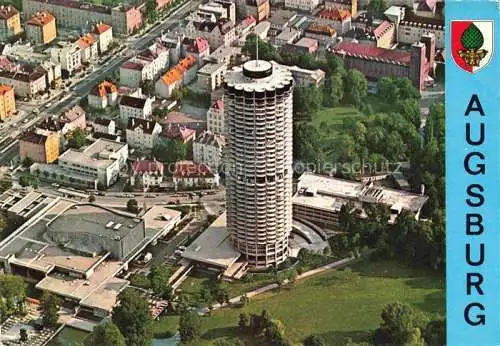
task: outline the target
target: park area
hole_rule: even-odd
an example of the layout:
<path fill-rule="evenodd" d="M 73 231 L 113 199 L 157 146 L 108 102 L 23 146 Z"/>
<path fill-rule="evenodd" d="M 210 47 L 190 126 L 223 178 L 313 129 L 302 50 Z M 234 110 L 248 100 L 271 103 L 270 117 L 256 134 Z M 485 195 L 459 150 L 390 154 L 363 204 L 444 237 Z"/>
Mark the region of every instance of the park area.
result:
<path fill-rule="evenodd" d="M 259 313 L 266 308 L 271 316 L 282 321 L 285 327 L 285 334 L 291 341 L 299 343 L 310 334 L 317 334 L 329 345 L 337 345 L 344 344 L 346 338 L 351 338 L 354 342 L 365 340 L 381 323 L 380 313 L 385 305 L 398 301 L 408 303 L 430 317 L 444 316 L 444 282 L 441 276 L 432 272 L 412 268 L 389 261 L 375 262 L 370 263 L 363 261 L 343 270 L 332 270 L 309 279 L 296 282 L 294 286 L 281 288 L 280 292 L 265 294 L 251 300 L 249 304 L 242 308 L 228 308 L 214 311 L 211 317 L 203 317 L 202 337 L 195 345 L 212 345 L 218 339 L 228 337 L 239 337 L 238 321 L 240 313 Z M 162 316 L 159 321 L 154 321 L 154 333 L 158 336 L 176 333 L 179 316 Z"/>

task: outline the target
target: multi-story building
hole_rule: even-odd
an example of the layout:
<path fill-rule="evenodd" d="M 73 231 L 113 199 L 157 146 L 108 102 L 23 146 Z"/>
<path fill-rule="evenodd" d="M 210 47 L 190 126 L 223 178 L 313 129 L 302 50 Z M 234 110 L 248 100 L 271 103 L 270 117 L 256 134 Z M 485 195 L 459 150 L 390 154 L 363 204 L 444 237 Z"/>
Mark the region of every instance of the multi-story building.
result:
<path fill-rule="evenodd" d="M 167 117 L 159 121 L 164 128 L 168 128 L 170 126 L 179 126 L 184 127 L 198 131 L 202 131 L 206 129 L 206 121 L 201 120 L 192 116 L 176 111 L 172 111 L 168 113 Z"/>
<path fill-rule="evenodd" d="M 92 126 L 94 132 L 104 134 L 115 135 L 116 128 L 116 124 L 114 120 L 101 118 L 98 118 L 94 120 L 89 124 Z"/>
<path fill-rule="evenodd" d="M 349 11 L 354 18 L 357 14 L 358 4 L 358 0 L 325 0 L 324 5 L 325 9 L 345 9 Z"/>
<path fill-rule="evenodd" d="M 327 46 L 335 41 L 336 36 L 337 38 L 337 33 L 334 27 L 327 24 L 322 24 L 314 22 L 305 28 L 304 32 L 304 36 L 308 38 L 316 39 L 320 43 Z"/>
<path fill-rule="evenodd" d="M 297 66 L 286 66 L 290 71 L 295 81 L 295 85 L 298 87 L 308 88 L 311 87 L 319 87 L 323 82 L 326 76 L 326 72 L 320 69 L 312 70 L 304 69 Z"/>
<path fill-rule="evenodd" d="M 0 120 L 3 121 L 8 117 L 16 112 L 16 104 L 15 99 L 14 88 L 10 85 L 0 85 Z"/>
<path fill-rule="evenodd" d="M 24 67 L 12 70 L 0 68 L 0 83 L 13 86 L 16 95 L 20 97 L 32 97 L 47 90 L 48 86 L 45 71 L 39 68 Z"/>
<path fill-rule="evenodd" d="M 103 54 L 104 53 L 108 50 L 109 46 L 113 40 L 113 34 L 112 27 L 109 25 L 103 23 L 99 23 L 94 26 L 92 32 L 93 36 L 97 39 L 98 45 L 99 54 Z"/>
<path fill-rule="evenodd" d="M 230 233 L 235 248 L 241 253 L 251 266 L 263 268 L 277 265 L 285 261 L 289 253 L 288 240 L 292 227 L 292 183 L 293 169 L 292 165 L 293 94 L 294 82 L 292 74 L 288 69 L 273 62 L 251 60 L 227 72 L 225 78 L 224 110 L 225 116 L 226 147 L 225 152 L 227 215 L 227 229 Z"/>
<path fill-rule="evenodd" d="M 214 0 L 213 3 L 221 5 L 226 9 L 226 18 L 228 18 L 234 25 L 236 22 L 236 6 L 233 0 Z"/>
<path fill-rule="evenodd" d="M 351 29 L 351 15 L 350 11 L 346 9 L 332 8 L 327 8 L 321 11 L 320 11 L 317 17 L 317 22 L 323 24 L 328 24 L 334 27 L 338 34 L 343 34 Z"/>
<path fill-rule="evenodd" d="M 72 76 L 75 72 L 81 68 L 82 64 L 82 52 L 78 45 L 74 43 L 64 42 L 58 44 L 58 47 L 54 47 L 50 49 L 52 62 L 53 61 L 61 64 L 61 68 L 66 77 Z"/>
<path fill-rule="evenodd" d="M 305 37 L 303 37 L 300 39 L 292 45 L 289 46 L 290 49 L 298 52 L 301 53 L 315 56 L 319 49 L 319 43 L 316 39 Z"/>
<path fill-rule="evenodd" d="M 270 25 L 269 32 L 269 36 L 275 36 L 280 33 L 283 29 L 288 28 L 293 21 L 297 18 L 297 12 L 289 10 L 283 10 L 281 9 L 274 12 L 272 16 L 269 20 Z"/>
<path fill-rule="evenodd" d="M 138 181 L 144 188 L 159 187 L 163 181 L 164 169 L 164 165 L 160 162 L 154 159 L 155 160 L 137 160 L 132 163 L 132 174 L 130 178 L 130 182 L 132 185 L 136 185 Z"/>
<path fill-rule="evenodd" d="M 223 135 L 215 134 L 208 131 L 205 131 L 196 138 L 193 143 L 193 161 L 196 163 L 208 165 L 212 171 L 218 171 L 219 167 L 221 166 L 222 162 L 223 149 L 225 145 L 225 139 Z"/>
<path fill-rule="evenodd" d="M 278 48 L 288 45 L 293 43 L 300 37 L 301 33 L 300 31 L 290 27 L 286 27 L 275 37 L 274 42 L 274 46 Z"/>
<path fill-rule="evenodd" d="M 242 19 L 247 17 L 252 16 L 259 22 L 263 21 L 269 18 L 271 13 L 270 0 L 236 0 L 236 7 L 238 15 Z"/>
<path fill-rule="evenodd" d="M 83 150 L 69 149 L 59 156 L 58 164 L 60 172 L 63 174 L 67 172 L 72 175 L 75 182 L 84 185 L 95 188 L 100 184 L 104 187 L 108 187 L 117 181 L 120 171 L 126 164 L 128 157 L 128 144 L 100 138 Z"/>
<path fill-rule="evenodd" d="M 237 24 L 235 28 L 236 37 L 238 38 L 238 45 L 242 47 L 245 43 L 248 35 L 252 33 L 254 33 L 254 27 L 255 29 L 257 23 L 256 22 L 255 18 L 253 16 L 249 16 Z"/>
<path fill-rule="evenodd" d="M 210 92 L 222 86 L 224 76 L 227 70 L 227 66 L 225 63 L 213 64 L 208 63 L 199 70 L 197 75 L 198 77 L 198 83 L 203 90 Z"/>
<path fill-rule="evenodd" d="M 63 135 L 70 131 L 73 131 L 78 128 L 85 131 L 87 125 L 86 122 L 86 113 L 81 106 L 77 105 L 73 107 L 64 111 L 62 115 L 60 116 L 59 120 L 63 126 L 62 131 L 63 129 Z"/>
<path fill-rule="evenodd" d="M 426 85 L 428 78 L 434 76 L 435 38 L 433 34 L 427 34 L 422 37 L 420 42 L 414 43 L 409 50 L 385 49 L 376 47 L 370 44 L 357 43 L 353 42 L 341 42 L 330 48 L 330 51 L 343 59 L 345 67 L 350 69 L 354 68 L 360 71 L 367 77 L 368 81 L 374 82 L 383 77 L 404 77 L 409 78 L 418 90 L 423 91 Z"/>
<path fill-rule="evenodd" d="M 207 40 L 203 37 L 200 36 L 193 39 L 185 37 L 182 43 L 182 57 L 186 57 L 190 55 L 195 57 L 197 61 L 198 67 L 200 67 L 204 64 L 204 60 L 210 55 L 210 46 Z"/>
<path fill-rule="evenodd" d="M 129 87 L 140 87 L 143 81 L 148 80 L 154 80 L 165 70 L 169 67 L 169 50 L 159 41 L 158 41 L 131 59 L 127 61 L 120 66 L 120 84 Z"/>
<path fill-rule="evenodd" d="M 75 42 L 81 51 L 81 55 L 82 63 L 87 63 L 97 58 L 99 53 L 98 48 L 98 43 L 96 39 L 92 34 L 88 33 L 81 37 Z"/>
<path fill-rule="evenodd" d="M 217 20 L 218 19 L 225 18 L 230 20 L 234 25 L 236 17 L 230 18 L 231 14 L 235 14 L 235 5 L 233 4 L 229 5 L 229 3 L 225 6 L 224 4 L 213 1 L 209 2 L 198 6 L 198 12 L 205 14 L 213 14 Z"/>
<path fill-rule="evenodd" d="M 26 26 L 26 35 L 27 39 L 36 44 L 47 44 L 51 42 L 55 39 L 57 35 L 56 26 L 56 18 L 50 13 L 46 11 L 37 12 L 27 21 Z"/>
<path fill-rule="evenodd" d="M 27 157 L 31 158 L 34 162 L 48 164 L 52 163 L 59 158 L 59 135 L 55 133 L 47 133 L 43 134 L 32 131 L 24 134 L 19 140 L 19 155 L 21 159 L 25 159 Z"/>
<path fill-rule="evenodd" d="M 213 173 L 207 165 L 194 163 L 191 161 L 180 161 L 175 163 L 175 167 L 173 177 L 174 188 L 177 190 L 181 190 L 185 188 L 214 188 L 219 186 L 219 177 L 218 173 Z"/>
<path fill-rule="evenodd" d="M 193 37 L 204 36 L 208 41 L 211 49 L 215 49 L 221 46 L 229 47 L 236 39 L 235 29 L 233 23 L 229 20 L 224 18 L 216 21 L 217 22 L 205 21 L 201 22 L 193 21 L 188 22 L 185 29 L 186 31 L 186 36 Z"/>
<path fill-rule="evenodd" d="M 174 89 L 179 88 L 193 81 L 196 76 L 197 66 L 195 56 L 189 55 L 183 59 L 177 64 L 169 70 L 156 82 L 155 87 L 156 94 L 161 97 L 166 98 L 170 97 Z"/>
<path fill-rule="evenodd" d="M 285 0 L 284 3 L 286 8 L 295 9 L 311 12 L 319 6 L 320 2 L 319 0 Z"/>
<path fill-rule="evenodd" d="M 93 108 L 99 109 L 103 109 L 107 107 L 116 105 L 118 98 L 118 90 L 116 86 L 112 83 L 108 81 L 103 81 L 94 87 L 91 91 L 88 96 L 88 105 Z"/>
<path fill-rule="evenodd" d="M 168 140 L 174 140 L 179 141 L 185 144 L 191 143 L 195 140 L 196 136 L 196 130 L 177 124 L 178 125 L 168 125 L 163 132 L 162 137 Z"/>
<path fill-rule="evenodd" d="M 119 108 L 121 121 L 126 124 L 130 118 L 134 117 L 135 118 L 145 119 L 152 114 L 152 98 L 142 98 L 130 96 L 121 96 Z"/>
<path fill-rule="evenodd" d="M 22 31 L 21 25 L 20 14 L 18 10 L 14 7 L 10 5 L 4 6 L 6 5 L 0 5 L 0 40 L 5 41 L 11 37 L 20 34 Z"/>
<path fill-rule="evenodd" d="M 121 5 L 116 7 L 112 7 L 76 1 L 77 0 L 22 0 L 24 15 L 28 18 L 37 12 L 44 10 L 53 14 L 57 19 L 58 25 L 71 28 L 85 28 L 91 23 L 104 23 L 112 26 L 115 32 L 122 35 L 127 35 L 139 29 L 142 25 L 142 12 L 136 7 L 128 5 Z"/>
<path fill-rule="evenodd" d="M 362 211 L 361 217 L 367 217 L 363 210 L 365 205 L 376 204 L 384 205 L 390 208 L 390 216 L 389 223 L 393 223 L 402 210 L 413 212 L 418 220 L 421 209 L 429 197 L 375 185 L 371 182 L 366 183 L 354 181 L 349 181 L 307 172 L 302 174 L 299 180 L 296 193 L 293 198 L 293 212 L 294 218 L 305 220 L 327 229 L 334 230 L 338 229 L 339 223 L 339 214 L 342 206 L 350 201 L 358 210 Z"/>
<path fill-rule="evenodd" d="M 238 58 L 242 57 L 242 51 L 241 47 L 226 47 L 222 46 L 210 53 L 210 56 L 206 58 L 206 62 L 209 62 L 215 64 L 223 63 L 229 66 L 234 65 Z"/>
<path fill-rule="evenodd" d="M 132 148 L 136 148 L 144 150 L 152 150 L 156 143 L 157 143 L 158 137 L 162 131 L 161 125 L 154 121 L 147 120 L 139 118 L 129 117 L 126 132 L 126 136 L 127 144 Z"/>
<path fill-rule="evenodd" d="M 214 102 L 207 112 L 207 127 L 208 131 L 217 134 L 225 134 L 224 127 L 224 102 L 222 99 L 218 99 L 218 100 Z"/>

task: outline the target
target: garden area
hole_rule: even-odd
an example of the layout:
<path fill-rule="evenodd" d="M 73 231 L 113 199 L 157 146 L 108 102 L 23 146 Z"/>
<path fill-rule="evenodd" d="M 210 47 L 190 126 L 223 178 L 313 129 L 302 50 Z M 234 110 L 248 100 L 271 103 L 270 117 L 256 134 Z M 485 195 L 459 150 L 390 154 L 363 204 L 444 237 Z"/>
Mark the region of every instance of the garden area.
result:
<path fill-rule="evenodd" d="M 241 333 L 238 326 L 240 312 L 259 313 L 265 308 L 272 317 L 281 321 L 285 328 L 285 336 L 293 342 L 299 343 L 310 334 L 319 335 L 327 345 L 339 345 L 345 343 L 346 338 L 350 338 L 355 342 L 360 342 L 368 338 L 381 322 L 380 314 L 385 305 L 398 301 L 407 303 L 430 318 L 444 317 L 444 281 L 440 275 L 427 270 L 411 268 L 391 261 L 367 262 L 363 261 L 343 270 L 333 270 L 303 281 L 298 281 L 294 285 L 282 287 L 279 292 L 267 293 L 252 299 L 244 308 L 231 308 L 214 311 L 211 317 L 203 317 L 201 337 L 195 345 L 212 345 L 216 340 L 227 337 L 234 338 L 240 337 Z M 162 316 L 159 321 L 155 321 L 153 328 L 155 335 L 175 333 L 179 320 L 179 316 Z M 183 286 L 186 292 L 196 292 L 203 282 L 200 277 L 185 281 Z"/>

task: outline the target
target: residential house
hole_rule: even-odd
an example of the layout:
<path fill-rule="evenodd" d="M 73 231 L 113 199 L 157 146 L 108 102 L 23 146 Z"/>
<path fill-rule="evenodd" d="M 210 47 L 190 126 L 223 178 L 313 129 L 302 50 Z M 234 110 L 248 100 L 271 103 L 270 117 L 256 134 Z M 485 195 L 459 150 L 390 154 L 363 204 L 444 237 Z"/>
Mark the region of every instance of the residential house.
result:
<path fill-rule="evenodd" d="M 270 26 L 269 31 L 269 35 L 274 37 L 278 34 L 284 29 L 290 26 L 291 23 L 297 18 L 297 14 L 295 11 L 285 10 L 280 9 L 275 11 L 269 20 Z"/>
<path fill-rule="evenodd" d="M 199 131 L 202 131 L 206 129 L 206 121 L 201 120 L 185 114 L 181 112 L 173 111 L 168 113 L 166 118 L 160 121 L 161 125 L 166 128 L 171 125 L 172 126 L 178 126 L 176 125 L 182 126 Z"/>
<path fill-rule="evenodd" d="M 311 38 L 317 40 L 321 44 L 327 46 L 335 41 L 336 36 L 337 38 L 337 33 L 334 27 L 327 24 L 322 24 L 315 22 L 313 22 L 305 28 L 304 33 L 305 38 Z"/>
<path fill-rule="evenodd" d="M 185 144 L 187 144 L 195 140 L 196 136 L 196 131 L 181 125 L 169 125 L 163 132 L 163 137 L 169 140 L 177 140 Z"/>
<path fill-rule="evenodd" d="M 157 41 L 147 49 L 137 55 L 120 66 L 120 84 L 124 86 L 133 87 L 140 87 L 143 81 L 148 80 L 156 80 L 161 73 L 169 67 L 169 51 L 163 44 L 161 41 Z"/>
<path fill-rule="evenodd" d="M 116 105 L 118 98 L 118 90 L 116 86 L 112 83 L 108 81 L 103 81 L 94 87 L 91 91 L 88 96 L 88 105 L 93 108 L 99 109 L 103 109 L 107 107 Z"/>
<path fill-rule="evenodd" d="M 28 157 L 35 162 L 49 164 L 57 160 L 59 156 L 59 138 L 58 134 L 54 133 L 41 134 L 31 131 L 30 132 L 23 134 L 19 140 L 19 155 L 22 160 Z"/>
<path fill-rule="evenodd" d="M 86 122 L 86 113 L 83 108 L 77 105 L 69 109 L 65 110 L 61 116 L 60 116 L 59 120 L 63 125 L 63 134 L 66 134 L 67 132 L 76 130 L 78 128 L 85 131 L 87 125 Z"/>
<path fill-rule="evenodd" d="M 223 135 L 215 134 L 208 131 L 205 131 L 196 138 L 193 143 L 193 162 L 200 164 L 204 164 L 210 167 L 212 171 L 217 171 L 222 163 L 223 149 L 225 145 L 225 139 Z"/>
<path fill-rule="evenodd" d="M 162 131 L 161 125 L 153 121 L 143 119 L 139 118 L 131 117 L 128 120 L 126 131 L 126 140 L 128 145 L 132 148 L 137 148 L 143 150 L 152 150 L 156 143 L 159 135 Z"/>
<path fill-rule="evenodd" d="M 445 30 L 444 19 L 440 18 L 435 18 L 417 15 L 403 7 L 392 6 L 384 13 L 388 19 L 397 26 L 397 38 L 398 42 L 406 44 L 412 44 L 420 39 L 424 35 L 429 33 L 435 35 L 436 45 L 436 49 L 443 49 L 445 46 Z"/>
<path fill-rule="evenodd" d="M 289 27 L 282 29 L 281 33 L 276 36 L 274 40 L 274 45 L 279 48 L 287 45 L 292 44 L 300 37 L 300 31 L 297 30 L 290 27 Z"/>
<path fill-rule="evenodd" d="M 3 121 L 8 117 L 16 112 L 16 103 L 15 99 L 14 88 L 10 85 L 0 85 L 0 120 Z"/>
<path fill-rule="evenodd" d="M 325 0 L 324 4 L 324 8 L 329 9 L 344 9 L 349 10 L 353 18 L 357 15 L 358 5 L 358 0 Z"/>
<path fill-rule="evenodd" d="M 27 22 L 26 25 L 26 36 L 28 40 L 36 44 L 47 44 L 51 42 L 55 39 L 57 35 L 56 26 L 56 18 L 50 13 L 46 11 L 36 12 Z"/>
<path fill-rule="evenodd" d="M 38 94 L 46 91 L 48 87 L 46 76 L 46 72 L 40 68 L 35 68 L 25 65 L 20 65 L 16 64 L 13 66 L 6 67 L 4 66 L 0 66 L 0 84 L 10 85 L 13 86 L 16 96 L 23 97 L 33 97 Z"/>
<path fill-rule="evenodd" d="M 210 54 L 210 56 L 206 58 L 206 62 L 209 62 L 214 64 L 218 64 L 223 63 L 228 66 L 232 66 L 236 64 L 238 60 L 242 55 L 242 51 L 241 47 L 225 47 L 221 46 Z"/>
<path fill-rule="evenodd" d="M 198 67 L 201 67 L 204 63 L 205 58 L 210 55 L 210 46 L 207 40 L 203 37 L 200 36 L 193 39 L 185 37 L 182 43 L 182 57 L 186 57 L 190 55 L 195 57 L 197 62 Z"/>
<path fill-rule="evenodd" d="M 145 188 L 155 187 L 159 187 L 163 180 L 164 170 L 164 164 L 156 160 L 137 160 L 132 163 L 132 174 L 130 178 L 130 184 L 135 185 L 138 183 Z"/>
<path fill-rule="evenodd" d="M 12 37 L 18 35 L 22 32 L 20 14 L 18 10 L 14 7 L 10 5 L 0 5 L 0 40 L 5 41 Z"/>
<path fill-rule="evenodd" d="M 217 134 L 225 134 L 224 127 L 224 101 L 221 99 L 217 99 L 212 105 L 207 112 L 207 129 L 211 132 Z"/>
<path fill-rule="evenodd" d="M 248 35 L 252 33 L 253 33 L 254 29 L 255 28 L 257 23 L 255 18 L 253 16 L 249 16 L 245 18 L 242 21 L 236 25 L 235 30 L 236 36 L 238 39 L 238 45 L 242 47 L 245 43 Z"/>
<path fill-rule="evenodd" d="M 56 62 L 61 64 L 61 68 L 68 78 L 68 76 L 72 76 L 75 72 L 81 68 L 82 64 L 82 52 L 78 45 L 74 43 L 64 42 L 66 43 L 59 43 L 58 47 L 51 48 L 51 55 L 52 61 Z"/>
<path fill-rule="evenodd" d="M 173 65 L 177 64 L 182 57 L 182 42 L 184 38 L 184 35 L 179 35 L 177 34 L 173 37 L 168 37 L 168 33 L 161 35 L 160 39 L 162 43 L 169 51 L 169 65 Z"/>
<path fill-rule="evenodd" d="M 316 40 L 311 38 L 303 37 L 293 44 L 289 46 L 292 50 L 302 53 L 315 56 L 319 48 L 319 42 Z"/>
<path fill-rule="evenodd" d="M 101 118 L 98 118 L 94 120 L 89 124 L 92 126 L 94 132 L 99 133 L 113 135 L 115 135 L 116 129 L 116 124 L 114 120 Z"/>
<path fill-rule="evenodd" d="M 208 41 L 211 49 L 215 49 L 221 46 L 229 47 L 232 43 L 236 41 L 236 37 L 234 25 L 230 20 L 226 19 L 220 19 L 215 22 L 207 21 L 199 22 L 193 21 L 189 22 L 186 26 L 186 35 L 189 37 L 196 37 L 201 36 L 205 37 Z"/>
<path fill-rule="evenodd" d="M 96 39 L 92 34 L 89 33 L 77 39 L 76 44 L 79 48 L 81 52 L 82 63 L 85 64 L 97 58 L 99 53 L 98 48 L 98 43 Z"/>
<path fill-rule="evenodd" d="M 166 98 L 170 97 L 174 89 L 179 88 L 191 82 L 196 76 L 197 67 L 196 60 L 197 59 L 193 56 L 190 55 L 183 59 L 176 65 L 169 70 L 156 82 L 155 87 L 156 94 L 161 97 Z"/>
<path fill-rule="evenodd" d="M 245 18 L 249 16 L 252 16 L 259 22 L 263 21 L 269 18 L 271 14 L 271 8 L 269 0 L 236 0 L 236 8 L 239 18 Z"/>
<path fill-rule="evenodd" d="M 207 165 L 203 164 L 197 164 L 190 161 L 180 161 L 175 163 L 175 169 L 173 175 L 173 182 L 176 190 L 181 190 L 184 188 L 214 188 L 219 186 L 219 177 L 218 173 L 213 173 Z"/>
<path fill-rule="evenodd" d="M 222 86 L 224 76 L 227 70 L 227 66 L 225 63 L 213 64 L 209 63 L 202 67 L 198 72 L 198 83 L 203 90 L 210 92 Z"/>
<path fill-rule="evenodd" d="M 102 54 L 106 52 L 109 48 L 109 47 L 113 40 L 113 34 L 112 27 L 109 25 L 103 23 L 99 23 L 94 26 L 92 33 L 96 39 L 98 43 L 98 46 L 99 54 Z"/>
<path fill-rule="evenodd" d="M 327 8 L 321 11 L 320 11 L 317 17 L 317 22 L 319 23 L 332 25 L 334 27 L 338 34 L 342 34 L 346 32 L 351 29 L 351 15 L 350 11 L 346 9 L 331 8 Z"/>
<path fill-rule="evenodd" d="M 145 119 L 152 114 L 152 104 L 153 100 L 150 98 L 141 98 L 129 96 L 122 96 L 120 100 L 119 110 L 120 112 L 120 118 L 123 123 L 128 123 L 128 119 L 132 117 L 137 118 Z"/>
<path fill-rule="evenodd" d="M 320 4 L 320 0 L 285 0 L 284 3 L 286 8 L 294 9 L 311 12 L 316 9 L 319 5 Z"/>

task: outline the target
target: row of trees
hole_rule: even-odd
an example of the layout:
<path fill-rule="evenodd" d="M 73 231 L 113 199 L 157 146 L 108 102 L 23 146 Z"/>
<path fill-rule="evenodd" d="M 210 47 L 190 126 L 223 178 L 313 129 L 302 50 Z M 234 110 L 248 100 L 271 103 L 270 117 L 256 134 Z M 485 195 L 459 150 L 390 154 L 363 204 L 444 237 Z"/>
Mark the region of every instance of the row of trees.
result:
<path fill-rule="evenodd" d="M 243 312 L 239 316 L 239 320 L 238 325 L 242 334 L 250 335 L 253 339 L 258 340 L 260 345 L 270 345 L 283 346 L 291 344 L 285 339 L 285 329 L 284 325 L 280 320 L 274 319 L 271 317 L 267 310 L 263 310 L 260 314 L 251 313 L 250 316 Z"/>

